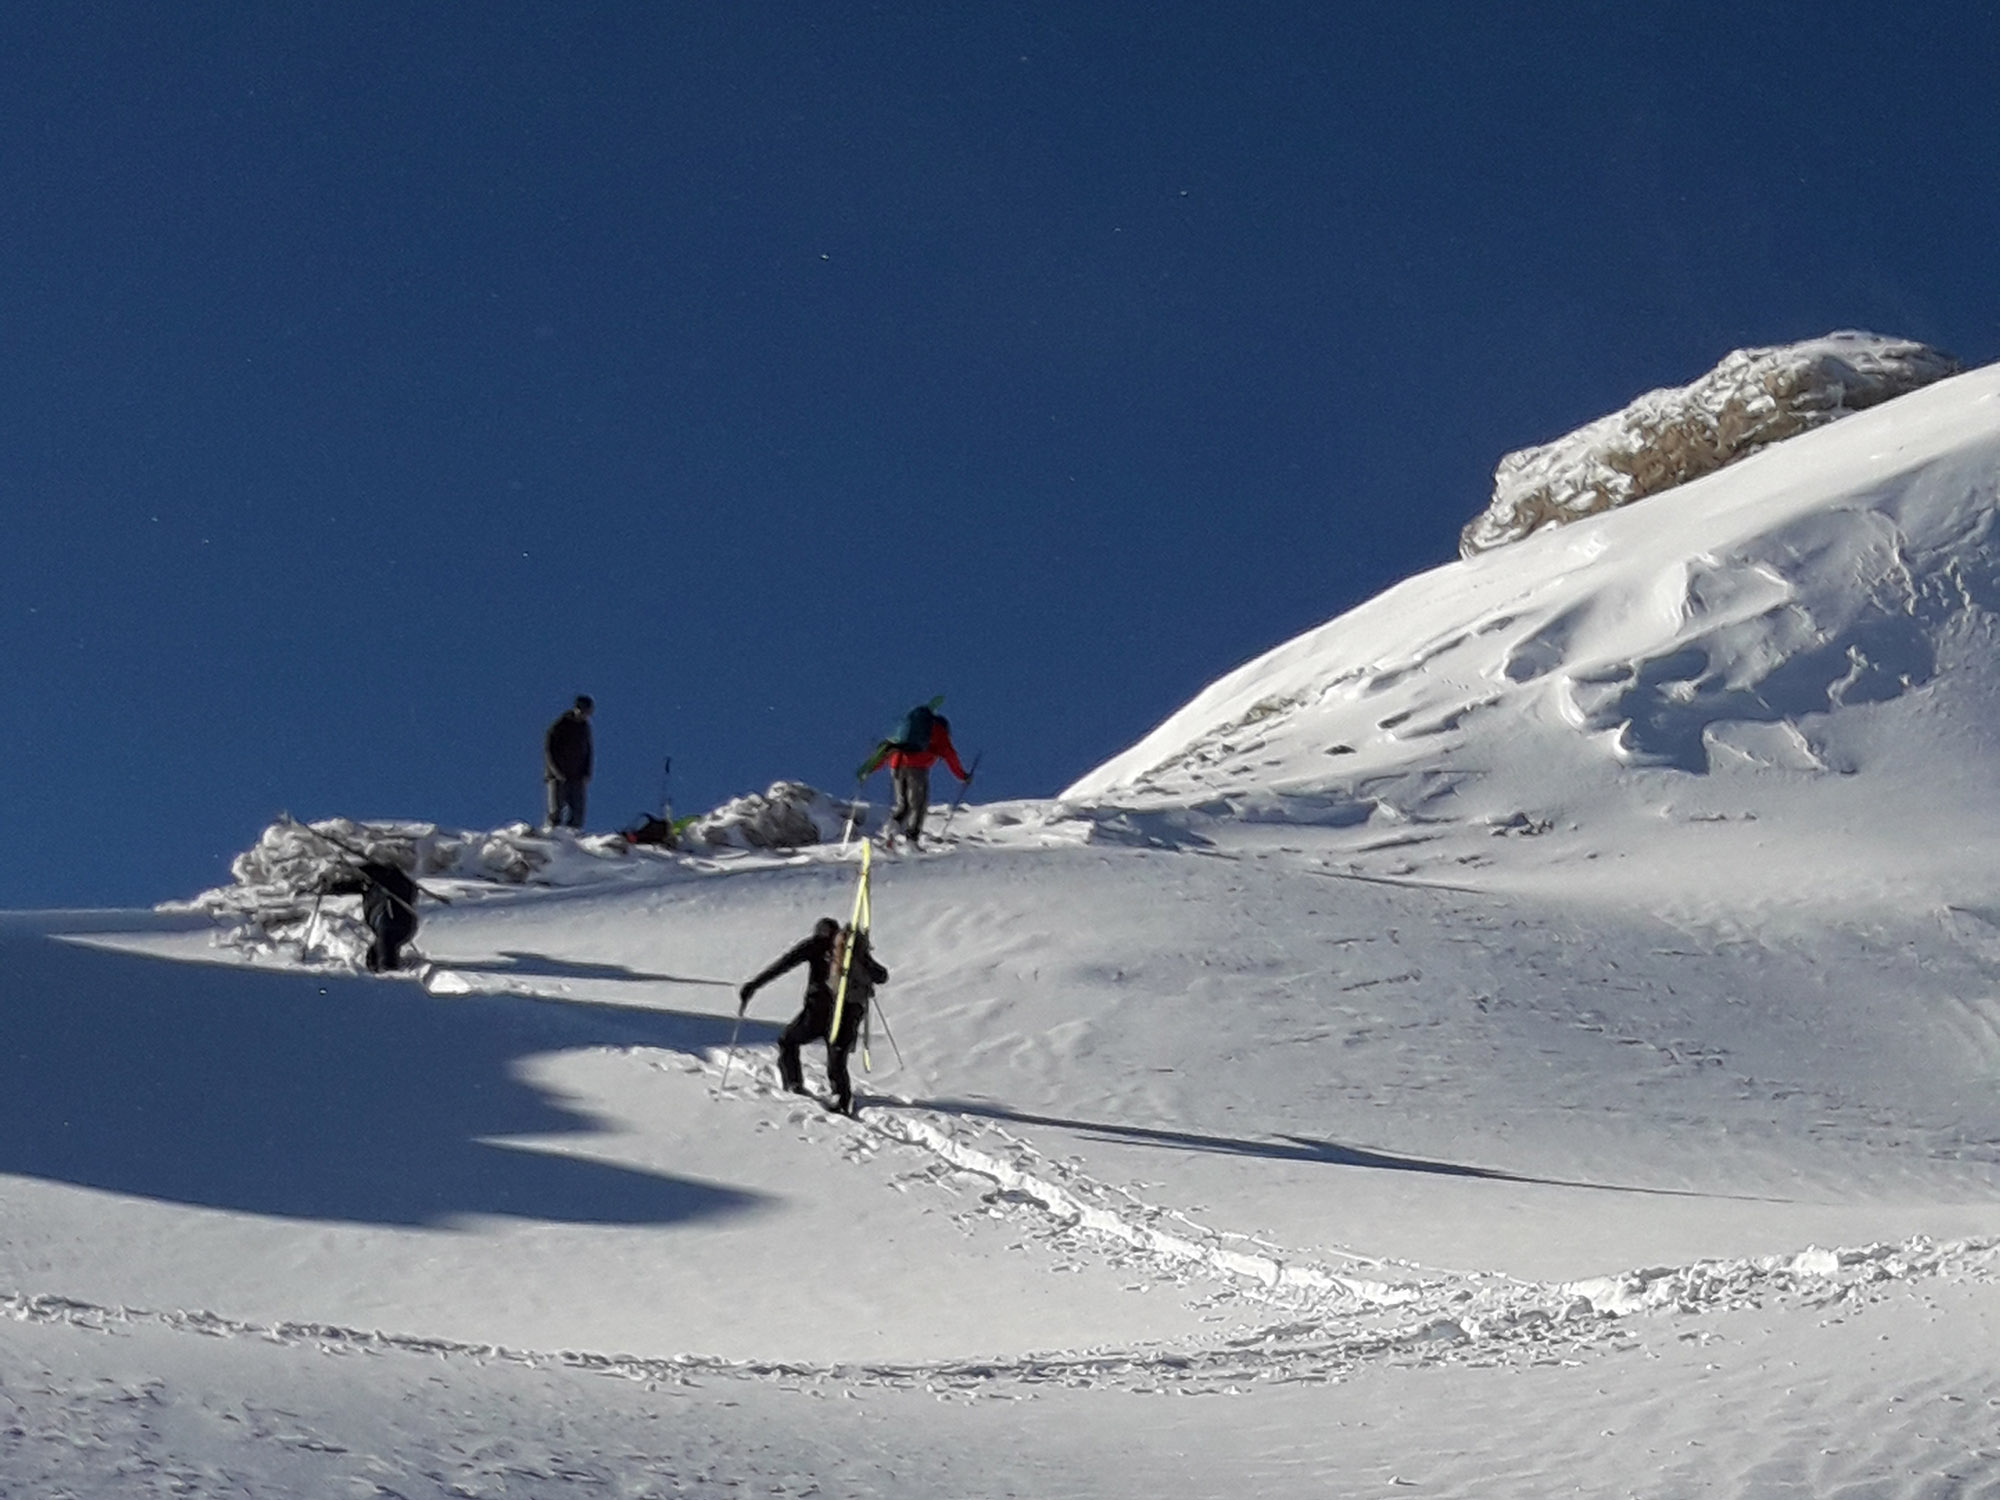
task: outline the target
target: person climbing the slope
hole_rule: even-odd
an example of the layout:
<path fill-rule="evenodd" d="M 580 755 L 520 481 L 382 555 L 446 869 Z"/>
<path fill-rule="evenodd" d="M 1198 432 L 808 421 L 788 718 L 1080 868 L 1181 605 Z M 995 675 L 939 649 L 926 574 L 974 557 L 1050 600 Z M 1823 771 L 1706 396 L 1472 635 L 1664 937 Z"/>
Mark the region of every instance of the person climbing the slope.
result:
<path fill-rule="evenodd" d="M 889 980 L 889 972 L 873 957 L 866 929 L 854 933 L 828 916 L 817 921 L 812 933 L 739 988 L 739 1016 L 745 1013 L 756 990 L 796 966 L 808 966 L 803 1008 L 779 1036 L 778 1044 L 779 1071 L 785 1088 L 792 1093 L 805 1093 L 799 1050 L 805 1043 L 825 1038 L 827 1050 L 827 1072 L 833 1095 L 828 1106 L 842 1115 L 854 1113 L 848 1058 L 858 1039 L 874 987 Z M 844 945 L 851 941 L 853 946 L 837 1035 L 834 1028 L 835 1001 Z"/>
<path fill-rule="evenodd" d="M 889 823 L 883 830 L 884 847 L 891 847 L 895 831 L 900 828 L 912 848 L 919 847 L 929 804 L 930 767 L 941 757 L 961 783 L 968 783 L 971 775 L 962 765 L 950 735 L 949 721 L 936 710 L 941 698 L 911 709 L 891 737 L 882 741 L 859 774 L 862 781 L 886 760 L 891 772 L 894 797 Z"/>
<path fill-rule="evenodd" d="M 547 791 L 547 822 L 550 832 L 566 823 L 571 829 L 580 831 L 584 822 L 587 784 L 592 774 L 593 746 L 590 718 L 595 708 L 592 697 L 578 694 L 573 705 L 551 724 L 545 734 L 545 779 Z"/>

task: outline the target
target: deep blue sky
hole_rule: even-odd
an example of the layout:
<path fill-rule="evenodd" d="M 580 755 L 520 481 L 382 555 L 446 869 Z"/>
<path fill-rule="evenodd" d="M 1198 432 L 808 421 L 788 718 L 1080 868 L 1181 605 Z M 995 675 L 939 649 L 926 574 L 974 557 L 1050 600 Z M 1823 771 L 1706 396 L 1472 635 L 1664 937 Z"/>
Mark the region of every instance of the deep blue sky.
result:
<path fill-rule="evenodd" d="M 681 812 L 791 776 L 835 790 L 902 706 L 940 691 L 988 797 L 1052 794 L 1240 661 L 1453 554 L 1500 455 L 1707 369 L 1729 349 L 1855 327 L 1931 340 L 1974 364 L 2000 358 L 2000 45 L 1986 5 L 1054 4 L 174 4 L 18 0 L 0 9 L 0 737 L 9 817 L 0 906 L 150 902 L 212 885 L 272 813 L 414 816 L 481 828 L 540 812 L 539 734 L 579 689 L 599 700 L 594 825 L 614 828 L 655 802 L 667 754 Z"/>

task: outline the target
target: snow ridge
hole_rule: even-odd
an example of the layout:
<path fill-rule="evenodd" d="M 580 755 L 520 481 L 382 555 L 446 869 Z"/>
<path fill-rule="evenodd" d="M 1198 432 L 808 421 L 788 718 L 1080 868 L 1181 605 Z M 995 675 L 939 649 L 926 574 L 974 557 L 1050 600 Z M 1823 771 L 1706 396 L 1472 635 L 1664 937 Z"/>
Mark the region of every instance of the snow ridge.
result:
<path fill-rule="evenodd" d="M 1542 836 L 1549 863 L 1610 846 L 1633 852 L 1662 844 L 1661 804 L 1696 799 L 1717 819 L 1753 805 L 1770 864 L 1756 876 L 1765 889 L 1788 889 L 1798 870 L 1826 873 L 1820 891 L 1879 884 L 1889 865 L 1935 845 L 1931 834 L 1829 864 L 1820 830 L 1834 798 L 1890 797 L 1912 817 L 1991 820 L 1992 715 L 2000 698 L 1993 643 L 2000 638 L 2000 426 L 2000 367 L 1987 367 L 1886 403 L 1689 484 L 1670 506 L 1634 506 L 1420 575 L 1221 677 L 1141 740 L 1067 788 L 1063 799 L 1078 808 L 1187 809 L 1216 817 L 1350 833 L 1353 848 L 1386 848 L 1388 837 L 1452 838 L 1455 861 L 1490 863 L 1494 835 Z M 1635 776 L 1657 769 L 1694 783 Z M 1812 786 L 1852 779 L 1854 792 Z"/>

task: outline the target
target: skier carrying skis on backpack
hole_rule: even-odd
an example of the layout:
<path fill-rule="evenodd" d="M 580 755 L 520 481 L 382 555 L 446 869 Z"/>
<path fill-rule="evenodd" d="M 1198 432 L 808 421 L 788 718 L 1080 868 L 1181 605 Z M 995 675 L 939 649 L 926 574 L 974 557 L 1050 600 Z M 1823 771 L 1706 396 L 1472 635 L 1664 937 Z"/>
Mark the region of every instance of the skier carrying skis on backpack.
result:
<path fill-rule="evenodd" d="M 739 1017 L 760 987 L 802 963 L 809 967 L 803 1007 L 778 1039 L 779 1070 L 785 1088 L 792 1093 L 805 1093 L 799 1050 L 805 1043 L 824 1038 L 827 1046 L 827 1075 L 834 1094 L 828 1106 L 838 1113 L 853 1114 L 848 1058 L 858 1039 L 874 986 L 889 980 L 888 971 L 873 958 L 866 929 L 853 933 L 828 916 L 818 920 L 811 934 L 739 988 Z M 847 957 L 847 983 L 837 1035 L 834 1029 L 835 987 L 839 979 L 844 945 L 851 942 L 853 950 Z"/>
<path fill-rule="evenodd" d="M 951 739 L 949 722 L 936 708 L 941 699 L 911 709 L 889 739 L 884 740 L 859 772 L 862 781 L 886 761 L 891 771 L 894 799 L 889 824 L 884 830 L 884 846 L 889 847 L 895 829 L 900 828 L 913 849 L 919 846 L 929 803 L 930 766 L 941 758 L 962 784 L 970 781 L 970 773 L 963 767 Z"/>

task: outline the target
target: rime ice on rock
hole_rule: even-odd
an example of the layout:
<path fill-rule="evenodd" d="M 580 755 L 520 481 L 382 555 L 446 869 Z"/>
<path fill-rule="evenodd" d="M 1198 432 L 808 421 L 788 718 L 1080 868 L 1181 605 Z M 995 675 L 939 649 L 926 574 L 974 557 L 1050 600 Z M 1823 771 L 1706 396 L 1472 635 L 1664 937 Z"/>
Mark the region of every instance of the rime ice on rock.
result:
<path fill-rule="evenodd" d="M 793 781 L 779 781 L 763 793 L 752 793 L 738 798 L 695 820 L 682 834 L 685 847 L 783 849 L 839 841 L 847 827 L 852 805 L 808 785 Z"/>
<path fill-rule="evenodd" d="M 522 822 L 489 831 L 447 829 L 423 821 L 329 818 L 308 827 L 285 818 L 265 829 L 256 844 L 233 859 L 231 884 L 167 907 L 201 912 L 230 926 L 225 941 L 244 948 L 311 947 L 331 952 L 321 929 L 355 902 L 321 895 L 359 858 L 383 861 L 422 879 L 437 879 L 472 888 L 527 885 L 573 887 L 649 879 L 648 870 L 703 849 L 782 850 L 839 841 L 845 832 L 868 832 L 868 805 L 849 803 L 803 783 L 786 781 L 731 801 L 690 823 L 675 851 L 634 847 L 621 833 L 549 836 Z M 349 942 L 333 957 L 358 961 L 366 941 Z"/>
<path fill-rule="evenodd" d="M 368 940 L 357 918 L 358 898 L 325 894 L 361 857 L 391 865 L 419 879 L 472 887 L 593 885 L 644 874 L 632 868 L 664 857 L 662 852 L 636 850 L 619 834 L 546 837 L 524 822 L 489 831 L 447 829 L 425 821 L 334 817 L 307 826 L 284 818 L 266 828 L 254 845 L 233 858 L 231 885 L 209 890 L 184 903 L 163 903 L 161 909 L 197 911 L 224 925 L 218 941 L 250 952 L 295 950 L 308 956 L 358 968 Z"/>
<path fill-rule="evenodd" d="M 1553 526 L 1628 504 L 1708 474 L 1773 443 L 1928 385 L 1959 371 L 1957 360 L 1923 344 L 1861 332 L 1839 332 L 1798 344 L 1732 352 L 1716 368 L 1688 386 L 1650 391 L 1626 407 L 1550 443 L 1509 453 L 1498 462 L 1490 506 L 1461 531 L 1460 551 L 1465 558 Z"/>

